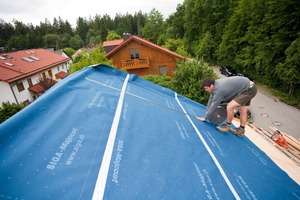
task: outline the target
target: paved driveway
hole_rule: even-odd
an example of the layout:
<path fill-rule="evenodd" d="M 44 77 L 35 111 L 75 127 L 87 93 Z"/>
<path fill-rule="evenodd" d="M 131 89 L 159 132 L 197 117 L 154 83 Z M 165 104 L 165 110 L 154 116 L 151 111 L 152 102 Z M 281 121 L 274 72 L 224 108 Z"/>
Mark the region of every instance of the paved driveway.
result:
<path fill-rule="evenodd" d="M 272 130 L 268 127 L 272 126 L 292 136 L 298 140 L 300 140 L 300 111 L 297 109 L 277 100 L 277 99 L 271 96 L 266 93 L 258 86 L 258 93 L 254 98 L 251 103 L 250 109 L 253 115 L 253 125 L 263 128 L 267 130 Z"/>

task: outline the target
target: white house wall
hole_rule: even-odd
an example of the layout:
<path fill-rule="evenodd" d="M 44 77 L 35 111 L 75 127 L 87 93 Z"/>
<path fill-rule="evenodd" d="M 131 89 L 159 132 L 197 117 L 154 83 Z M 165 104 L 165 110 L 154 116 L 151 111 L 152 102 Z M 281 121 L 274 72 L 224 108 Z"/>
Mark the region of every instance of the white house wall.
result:
<path fill-rule="evenodd" d="M 1 81 L 0 82 L 0 89 L 1 87 L 0 94 L 0 104 L 1 102 L 0 106 L 2 106 L 2 103 L 5 102 L 16 103 L 16 101 L 14 97 L 11 89 L 8 83 Z"/>
<path fill-rule="evenodd" d="M 43 72 L 45 73 L 47 77 L 49 77 L 49 73 L 47 72 L 51 69 L 48 69 L 43 71 L 38 73 L 26 78 L 18 80 L 18 83 L 22 82 L 25 89 L 23 91 L 19 92 L 16 84 L 15 83 L 11 84 L 12 86 L 12 90 L 9 84 L 5 82 L 0 82 L 1 94 L 0 101 L 1 105 L 0 106 L 2 105 L 2 102 L 6 102 L 9 101 L 10 103 L 22 103 L 26 101 L 32 102 L 34 100 L 33 96 L 36 95 L 28 90 L 29 86 L 27 79 L 31 78 L 33 86 L 39 82 L 39 75 L 42 75 Z M 56 81 L 60 81 L 60 79 L 56 79 L 55 73 L 56 74 L 61 71 L 68 72 L 68 67 L 67 63 L 65 63 L 51 68 L 52 74 L 52 79 Z M 13 94 L 14 91 L 16 98 L 16 100 Z M 17 102 L 16 101 L 17 98 Z"/>

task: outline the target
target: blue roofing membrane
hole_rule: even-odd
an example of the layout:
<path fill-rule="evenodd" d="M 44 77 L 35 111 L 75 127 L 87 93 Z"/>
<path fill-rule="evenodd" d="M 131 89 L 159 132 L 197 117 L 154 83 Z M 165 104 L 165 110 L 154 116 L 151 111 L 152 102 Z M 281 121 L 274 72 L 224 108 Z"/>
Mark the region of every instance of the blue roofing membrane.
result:
<path fill-rule="evenodd" d="M 177 94 L 173 91 L 154 84 L 134 75 L 125 73 L 104 65 L 86 68 L 71 75 L 58 83 L 33 103 L 0 125 L 0 199 L 300 199 L 300 187 L 263 152 L 246 137 L 242 139 L 232 134 L 223 134 L 218 132 L 213 124 L 201 122 L 194 115 L 202 116 L 205 112 L 205 106 Z"/>

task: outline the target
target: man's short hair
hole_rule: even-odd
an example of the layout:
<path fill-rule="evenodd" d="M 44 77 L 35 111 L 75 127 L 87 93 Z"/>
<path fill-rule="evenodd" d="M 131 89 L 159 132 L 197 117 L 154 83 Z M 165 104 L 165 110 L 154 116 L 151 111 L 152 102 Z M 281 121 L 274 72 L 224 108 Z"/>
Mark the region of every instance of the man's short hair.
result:
<path fill-rule="evenodd" d="M 212 83 L 214 86 L 215 80 L 213 78 L 207 77 L 209 78 L 206 78 L 202 81 L 201 86 L 203 87 L 207 86 L 208 88 Z"/>

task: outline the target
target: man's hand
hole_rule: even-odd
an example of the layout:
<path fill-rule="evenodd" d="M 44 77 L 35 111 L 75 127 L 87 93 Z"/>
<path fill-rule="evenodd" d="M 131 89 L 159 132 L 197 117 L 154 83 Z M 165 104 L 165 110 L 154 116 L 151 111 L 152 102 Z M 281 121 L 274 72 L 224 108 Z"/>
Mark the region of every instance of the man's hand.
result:
<path fill-rule="evenodd" d="M 196 117 L 197 119 L 203 122 L 205 122 L 207 120 L 203 117 Z"/>

